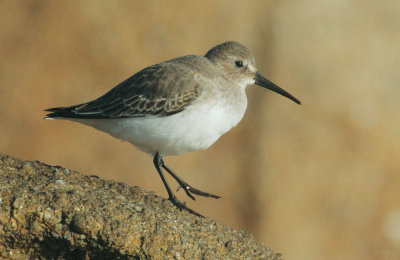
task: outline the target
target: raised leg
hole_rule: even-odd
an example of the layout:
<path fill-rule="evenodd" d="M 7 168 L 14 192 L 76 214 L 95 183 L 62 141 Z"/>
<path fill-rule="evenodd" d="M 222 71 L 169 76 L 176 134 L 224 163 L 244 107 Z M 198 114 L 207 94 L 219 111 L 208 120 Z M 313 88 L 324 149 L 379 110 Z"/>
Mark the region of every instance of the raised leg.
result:
<path fill-rule="evenodd" d="M 169 196 L 169 200 L 177 207 L 181 210 L 185 210 L 191 213 L 192 214 L 202 217 L 204 217 L 202 215 L 187 207 L 183 203 L 178 200 L 172 192 L 168 184 L 163 172 L 162 168 L 164 164 L 161 156 L 157 153 L 156 154 L 153 159 L 154 164 L 160 176 L 167 191 Z"/>
<path fill-rule="evenodd" d="M 187 196 L 188 196 L 194 200 L 195 200 L 195 198 L 191 193 L 201 196 L 215 198 L 217 199 L 222 197 L 216 195 L 201 191 L 193 187 L 187 183 L 177 175 L 169 168 L 166 166 L 164 162 L 163 161 L 162 167 L 177 181 L 182 189 L 186 192 Z"/>

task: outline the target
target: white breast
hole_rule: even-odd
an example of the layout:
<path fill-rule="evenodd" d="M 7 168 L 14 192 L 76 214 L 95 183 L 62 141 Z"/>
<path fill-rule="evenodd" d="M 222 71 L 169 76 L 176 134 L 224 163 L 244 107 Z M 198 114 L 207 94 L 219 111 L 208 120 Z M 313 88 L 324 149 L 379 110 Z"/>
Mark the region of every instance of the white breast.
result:
<path fill-rule="evenodd" d="M 239 97 L 240 102 L 229 102 L 226 100 L 215 99 L 210 102 L 197 102 L 183 111 L 174 115 L 165 117 L 146 117 L 136 118 L 88 120 L 79 119 L 75 121 L 91 126 L 97 129 L 108 133 L 117 138 L 131 143 L 144 152 L 154 155 L 157 151 L 162 156 L 180 154 L 201 149 L 206 149 L 228 131 L 239 123 L 243 116 L 247 106 L 247 100 L 243 89 L 243 96 Z"/>

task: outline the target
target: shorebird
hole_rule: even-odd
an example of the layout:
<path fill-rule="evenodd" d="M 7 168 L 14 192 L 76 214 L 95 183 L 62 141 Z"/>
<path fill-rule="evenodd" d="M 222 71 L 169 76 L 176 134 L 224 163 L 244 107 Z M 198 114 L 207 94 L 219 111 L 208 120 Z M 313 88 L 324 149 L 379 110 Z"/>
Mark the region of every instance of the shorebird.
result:
<path fill-rule="evenodd" d="M 92 101 L 68 107 L 60 107 L 47 109 L 46 119 L 66 119 L 93 127 L 132 144 L 141 150 L 153 156 L 153 163 L 168 193 L 169 199 L 175 206 L 196 215 L 202 216 L 177 199 L 170 187 L 164 175 L 164 170 L 171 175 L 190 198 L 195 200 L 194 195 L 215 198 L 221 197 L 194 188 L 177 175 L 164 163 L 163 156 L 176 155 L 208 148 L 224 134 L 238 124 L 244 115 L 247 105 L 246 86 L 255 84 L 280 94 L 299 104 L 299 100 L 258 73 L 253 55 L 247 48 L 239 43 L 230 41 L 220 44 L 209 50 L 204 56 L 188 55 L 169 60 L 145 68 L 119 84 L 102 96 Z"/>

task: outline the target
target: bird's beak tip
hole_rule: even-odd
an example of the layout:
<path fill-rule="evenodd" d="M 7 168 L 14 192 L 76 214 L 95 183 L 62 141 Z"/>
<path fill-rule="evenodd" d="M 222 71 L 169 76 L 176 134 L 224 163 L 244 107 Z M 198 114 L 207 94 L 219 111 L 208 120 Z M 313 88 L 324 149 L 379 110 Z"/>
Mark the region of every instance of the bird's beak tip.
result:
<path fill-rule="evenodd" d="M 254 78 L 255 82 L 255 84 L 268 89 L 277 93 L 291 100 L 300 105 L 302 104 L 301 101 L 300 101 L 289 93 L 284 90 L 273 83 L 267 79 L 257 72 Z"/>

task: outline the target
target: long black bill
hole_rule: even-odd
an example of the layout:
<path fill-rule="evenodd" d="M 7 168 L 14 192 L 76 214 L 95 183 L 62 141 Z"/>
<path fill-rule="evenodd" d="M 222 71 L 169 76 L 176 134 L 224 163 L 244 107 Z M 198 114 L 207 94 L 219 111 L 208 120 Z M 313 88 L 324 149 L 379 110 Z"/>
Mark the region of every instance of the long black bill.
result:
<path fill-rule="evenodd" d="M 259 85 L 260 86 L 271 90 L 277 93 L 290 99 L 296 103 L 299 104 L 301 104 L 301 102 L 293 96 L 287 92 L 270 81 L 262 76 L 261 74 L 257 73 L 256 72 L 255 80 L 255 84 Z"/>

